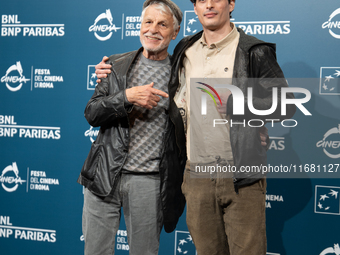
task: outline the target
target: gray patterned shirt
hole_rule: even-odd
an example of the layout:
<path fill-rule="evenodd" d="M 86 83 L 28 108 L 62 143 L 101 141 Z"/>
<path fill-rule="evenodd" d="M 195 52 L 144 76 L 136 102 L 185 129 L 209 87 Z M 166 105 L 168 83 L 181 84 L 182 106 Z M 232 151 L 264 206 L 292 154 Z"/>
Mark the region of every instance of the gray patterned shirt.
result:
<path fill-rule="evenodd" d="M 129 114 L 130 130 L 130 140 L 128 157 L 123 169 L 127 171 L 138 172 L 159 172 L 159 164 L 161 156 L 161 152 L 167 119 L 167 112 L 169 105 L 169 100 L 160 96 L 161 99 L 156 107 L 150 110 L 136 106 L 135 105 Z M 148 59 L 141 53 L 140 54 L 129 70 L 127 80 L 128 88 L 145 85 L 154 82 L 153 88 L 161 90 L 168 93 L 168 84 L 170 77 L 170 73 L 171 67 L 169 57 L 161 61 L 156 61 Z"/>

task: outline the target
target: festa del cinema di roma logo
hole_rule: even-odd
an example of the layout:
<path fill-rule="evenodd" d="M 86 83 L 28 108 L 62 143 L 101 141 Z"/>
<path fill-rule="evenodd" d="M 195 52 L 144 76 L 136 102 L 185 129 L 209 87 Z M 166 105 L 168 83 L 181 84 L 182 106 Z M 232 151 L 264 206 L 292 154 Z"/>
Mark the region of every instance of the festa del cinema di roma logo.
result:
<path fill-rule="evenodd" d="M 339 244 L 334 244 L 334 247 L 331 247 L 327 248 L 320 253 L 320 255 L 324 255 L 331 254 L 340 255 L 340 251 Z"/>
<path fill-rule="evenodd" d="M 23 69 L 21 64 L 19 60 L 15 65 L 10 66 L 6 72 L 5 76 L 1 77 L 1 82 L 5 82 L 6 86 L 10 91 L 15 92 L 19 90 L 20 90 L 23 85 L 23 83 L 25 83 L 28 81 L 30 81 L 30 79 L 26 79 L 26 78 L 23 74 Z M 17 73 L 19 75 L 14 75 Z M 13 73 L 12 74 L 12 75 L 9 74 Z"/>
<path fill-rule="evenodd" d="M 0 181 L 2 186 L 5 191 L 9 192 L 13 192 L 18 189 L 19 184 L 21 184 L 26 181 L 21 179 L 19 175 L 19 171 L 16 162 L 13 162 L 13 164 L 6 167 L 2 172 L 0 177 Z M 9 174 L 12 172 L 14 174 Z"/>
<path fill-rule="evenodd" d="M 110 9 L 107 9 L 105 13 L 100 14 L 95 20 L 94 24 L 90 26 L 89 31 L 90 32 L 94 32 L 95 37 L 99 40 L 101 41 L 105 41 L 111 38 L 113 31 L 118 32 L 116 31 L 122 28 L 120 27 L 116 27 L 116 25 L 112 23 L 113 19 Z M 109 26 L 108 24 L 97 24 L 102 20 L 106 20 L 109 22 Z M 108 33 L 107 35 L 103 36 L 98 33 Z"/>
<path fill-rule="evenodd" d="M 336 127 L 332 128 L 325 133 L 323 139 L 317 142 L 316 146 L 318 147 L 322 147 L 323 148 L 323 152 L 329 157 L 333 159 L 335 159 L 340 158 L 340 153 L 336 153 L 336 150 L 340 148 L 340 141 L 339 137 L 340 133 L 340 124 Z"/>
<path fill-rule="evenodd" d="M 201 82 L 197 82 L 197 83 L 206 87 L 207 89 L 200 87 L 195 87 L 203 92 L 201 96 L 201 115 L 207 115 L 207 94 L 211 97 L 217 107 L 217 103 L 213 94 L 214 93 L 222 106 L 222 101 L 220 96 L 214 88 L 222 88 L 229 89 L 233 96 L 233 115 L 244 115 L 245 112 L 244 107 L 245 101 L 243 93 L 241 89 L 234 85 L 220 84 L 216 84 L 214 87 L 205 83 Z M 286 108 L 287 104 L 295 104 L 305 115 L 309 116 L 313 115 L 301 104 L 308 102 L 311 97 L 311 93 L 307 89 L 294 87 L 282 87 L 281 90 L 281 113 L 283 116 L 286 115 Z M 252 101 L 253 95 L 252 88 L 248 86 L 248 95 L 247 102 L 249 110 L 254 114 L 258 116 L 264 116 L 272 114 L 277 108 L 278 102 L 278 88 L 273 87 L 272 94 L 273 102 L 271 108 L 266 110 L 261 110 L 255 109 Z M 250 119 L 247 124 L 251 127 L 258 127 L 262 126 L 266 124 L 263 120 L 259 119 Z M 283 127 L 294 127 L 298 124 L 296 120 L 291 119 L 287 120 L 283 120 L 281 123 Z M 286 96 L 287 93 L 295 93 L 300 93 L 305 94 L 305 98 L 300 98 L 288 99 Z M 228 120 L 224 119 L 213 119 L 213 126 L 221 124 L 227 124 Z M 243 123 L 239 122 L 233 123 L 233 119 L 229 120 L 230 126 L 237 124 L 243 124 L 245 127 L 245 119 Z M 285 125 L 284 122 L 286 121 L 291 121 L 296 123 L 293 125 Z M 265 120 L 271 122 L 273 127 L 273 122 L 279 120 L 267 119 Z M 261 125 L 252 125 L 253 121 L 257 123 L 261 122 Z"/>
<path fill-rule="evenodd" d="M 339 39 L 340 39 L 340 8 L 338 8 L 330 15 L 328 21 L 327 21 L 322 24 L 322 28 L 325 29 L 327 29 L 328 27 L 329 32 L 334 38 Z M 334 30 L 337 29 L 339 30 Z M 338 32 L 333 32 L 336 31 Z M 335 18 L 336 17 L 338 18 Z"/>

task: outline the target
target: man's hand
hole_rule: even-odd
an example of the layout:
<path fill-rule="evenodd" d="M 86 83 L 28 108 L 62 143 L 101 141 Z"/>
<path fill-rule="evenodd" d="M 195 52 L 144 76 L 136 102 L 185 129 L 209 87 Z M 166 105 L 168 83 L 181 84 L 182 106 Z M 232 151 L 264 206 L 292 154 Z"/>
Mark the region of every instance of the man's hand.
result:
<path fill-rule="evenodd" d="M 264 126 L 263 126 L 259 128 L 259 130 L 261 141 L 261 145 L 263 146 L 267 146 L 267 142 L 266 142 L 268 135 L 268 129 Z"/>
<path fill-rule="evenodd" d="M 101 62 L 95 66 L 96 71 L 95 72 L 97 76 L 97 78 L 96 82 L 99 83 L 101 82 L 100 78 L 106 78 L 107 76 L 107 74 L 111 73 L 111 69 L 110 71 L 111 65 L 105 63 L 109 58 L 106 56 L 104 56 Z"/>
<path fill-rule="evenodd" d="M 147 109 L 152 109 L 152 108 L 157 106 L 157 104 L 160 100 L 160 96 L 167 98 L 168 94 L 160 90 L 153 88 L 154 83 L 153 82 L 151 83 L 146 85 L 134 87 L 127 89 L 126 90 L 126 96 L 128 101 L 133 104 Z"/>

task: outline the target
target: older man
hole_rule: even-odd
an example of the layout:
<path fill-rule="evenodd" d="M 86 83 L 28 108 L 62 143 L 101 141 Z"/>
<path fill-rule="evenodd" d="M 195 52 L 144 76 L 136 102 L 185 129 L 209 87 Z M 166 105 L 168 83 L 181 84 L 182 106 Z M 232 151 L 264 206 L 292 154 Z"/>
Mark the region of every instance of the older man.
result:
<path fill-rule="evenodd" d="M 121 207 L 123 210 L 127 229 L 130 254 L 158 254 L 160 232 L 163 226 L 167 232 L 173 231 L 184 208 L 185 201 L 180 189 L 186 157 L 185 150 L 185 138 L 181 116 L 173 100 L 176 88 L 169 86 L 171 66 L 167 50 L 170 42 L 175 39 L 180 29 L 179 25 L 182 19 L 182 12 L 171 0 L 146 0 L 143 6 L 140 40 L 143 47 L 136 51 L 111 56 L 107 63 L 111 65 L 111 73 L 98 85 L 85 110 L 85 116 L 91 126 L 101 126 L 97 139 L 93 144 L 77 182 L 85 186 L 83 216 L 83 232 L 85 240 L 85 254 L 91 255 L 114 254 L 115 235 L 119 227 Z M 181 127 L 175 131 L 175 127 Z"/>

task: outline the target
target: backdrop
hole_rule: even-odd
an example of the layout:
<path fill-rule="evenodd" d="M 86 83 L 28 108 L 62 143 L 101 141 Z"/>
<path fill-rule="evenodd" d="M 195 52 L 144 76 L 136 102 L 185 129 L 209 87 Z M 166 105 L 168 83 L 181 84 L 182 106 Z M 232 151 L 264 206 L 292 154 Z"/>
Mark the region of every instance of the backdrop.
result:
<path fill-rule="evenodd" d="M 82 254 L 84 245 L 81 227 L 83 189 L 76 181 L 86 157 L 98 131 L 87 123 L 83 115 L 84 108 L 96 85 L 94 67 L 104 56 L 134 50 L 140 47 L 139 34 L 142 0 L 115 1 L 103 0 L 46 1 L 38 0 L 12 0 L 0 2 L 1 27 L 0 46 L 0 207 L 0 253 L 6 255 L 57 254 Z M 268 161 L 280 171 L 289 170 L 294 174 L 269 179 L 266 198 L 267 216 L 268 254 L 339 254 L 340 234 L 340 188 L 339 177 L 340 137 L 339 102 L 340 88 L 340 3 L 336 0 L 323 1 L 276 1 L 268 0 L 246 1 L 237 0 L 232 22 L 249 34 L 277 44 L 277 58 L 291 87 L 306 88 L 311 94 L 311 99 L 303 105 L 313 116 L 306 116 L 299 108 L 293 118 L 296 125 L 278 123 L 273 127 L 267 125 L 271 139 Z M 184 212 L 175 231 L 169 234 L 162 232 L 159 254 L 197 254 L 186 226 Z M 184 37 L 200 31 L 201 27 L 189 0 L 174 0 L 182 10 L 184 15 L 179 36 L 169 47 L 170 54 L 178 41 Z M 125 224 L 122 219 L 115 246 L 117 255 L 129 254 Z M 304 93 L 295 95 L 304 99 Z"/>

